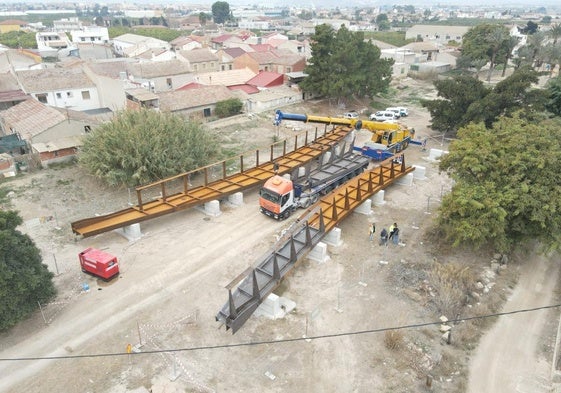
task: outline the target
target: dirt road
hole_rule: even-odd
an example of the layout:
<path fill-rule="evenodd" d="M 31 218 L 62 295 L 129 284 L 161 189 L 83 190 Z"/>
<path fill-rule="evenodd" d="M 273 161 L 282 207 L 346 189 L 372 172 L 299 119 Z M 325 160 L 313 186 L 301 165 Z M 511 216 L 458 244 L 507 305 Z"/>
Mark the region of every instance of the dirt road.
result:
<path fill-rule="evenodd" d="M 484 335 L 470 363 L 469 393 L 489 392 L 504 393 L 516 392 L 527 393 L 537 393 L 550 391 L 551 358 L 545 358 L 540 349 L 540 344 L 545 333 L 544 328 L 552 317 L 558 320 L 559 312 L 544 310 L 535 312 L 515 314 L 503 316 L 498 319 L 491 330 Z M 504 307 L 503 312 L 526 309 L 555 304 L 554 298 L 560 270 L 559 264 L 544 256 L 535 256 L 520 267 L 520 280 Z"/>

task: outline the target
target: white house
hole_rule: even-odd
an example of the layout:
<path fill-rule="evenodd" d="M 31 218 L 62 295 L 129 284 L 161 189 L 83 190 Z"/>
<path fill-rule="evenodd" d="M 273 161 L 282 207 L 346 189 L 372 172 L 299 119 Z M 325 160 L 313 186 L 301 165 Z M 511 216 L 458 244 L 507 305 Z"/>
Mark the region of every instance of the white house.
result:
<path fill-rule="evenodd" d="M 163 49 L 170 50 L 171 46 L 168 42 L 150 37 L 148 37 L 132 34 L 124 34 L 113 39 L 113 43 L 114 49 L 117 55 L 127 57 L 134 57 L 151 49 Z"/>
<path fill-rule="evenodd" d="M 93 81 L 87 76 L 81 68 L 49 68 L 44 69 L 21 71 L 16 72 L 16 76 L 20 85 L 22 90 L 33 97 L 40 102 L 55 107 L 82 111 L 102 108 L 97 87 Z"/>
<path fill-rule="evenodd" d="M 78 30 L 72 30 L 70 33 L 72 38 L 72 42 L 77 43 L 89 43 L 104 44 L 109 42 L 108 28 L 104 27 L 93 26 L 91 27 L 84 27 Z"/>
<path fill-rule="evenodd" d="M 66 33 L 62 32 L 37 32 L 36 35 L 36 40 L 39 53 L 43 56 L 56 56 L 60 50 L 69 49 L 73 47 Z"/>

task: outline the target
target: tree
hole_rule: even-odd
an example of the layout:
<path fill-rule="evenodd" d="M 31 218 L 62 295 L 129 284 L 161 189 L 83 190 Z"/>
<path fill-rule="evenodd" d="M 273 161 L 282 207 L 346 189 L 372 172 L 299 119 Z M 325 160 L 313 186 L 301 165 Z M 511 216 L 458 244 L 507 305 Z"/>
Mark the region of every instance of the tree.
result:
<path fill-rule="evenodd" d="M 243 106 L 243 104 L 241 100 L 237 98 L 232 98 L 227 100 L 221 101 L 216 103 L 215 114 L 220 118 L 224 118 L 230 116 L 236 115 L 240 113 Z"/>
<path fill-rule="evenodd" d="M 504 46 L 505 45 L 503 69 L 501 77 L 504 77 L 505 75 L 509 60 L 513 57 L 512 56 L 513 52 L 516 46 L 519 42 L 519 38 L 514 36 L 510 36 L 508 40 L 505 40 Z"/>
<path fill-rule="evenodd" d="M 213 3 L 211 9 L 214 22 L 218 24 L 223 24 L 230 19 L 230 10 L 229 3 L 222 1 L 218 1 Z"/>
<path fill-rule="evenodd" d="M 546 105 L 547 110 L 557 116 L 561 116 L 561 76 L 558 75 L 557 77 L 549 80 L 546 86 L 548 93 L 548 101 Z"/>
<path fill-rule="evenodd" d="M 110 123 L 105 123 L 88 135 L 78 156 L 80 164 L 95 176 L 112 185 L 136 186 L 199 168 L 219 159 L 220 147 L 215 135 L 207 131 L 199 124 L 169 113 L 161 113 L 145 109 L 138 111 L 125 111 L 118 113 Z"/>
<path fill-rule="evenodd" d="M 556 23 L 552 25 L 551 25 L 550 29 L 547 33 L 548 36 L 553 39 L 553 45 L 556 45 L 559 38 L 561 38 L 561 23 Z"/>
<path fill-rule="evenodd" d="M 439 80 L 434 83 L 440 98 L 433 100 L 421 100 L 422 106 L 428 109 L 432 117 L 432 128 L 441 131 L 455 131 L 473 122 L 483 122 L 488 128 L 502 115 L 511 115 L 515 112 L 521 110 L 521 115 L 529 119 L 539 117 L 539 113 L 543 112 L 547 98 L 547 91 L 531 87 L 538 81 L 538 73 L 530 67 L 526 66 L 518 69 L 511 75 L 498 83 L 494 88 L 486 88 L 481 81 L 465 76 L 458 76 L 449 80 Z"/>
<path fill-rule="evenodd" d="M 476 248 L 488 245 L 502 252 L 510 251 L 517 245 L 537 239 L 548 249 L 558 249 L 561 244 L 561 215 L 557 214 L 561 206 L 561 160 L 557 160 L 561 152 L 561 126 L 550 121 L 532 122 L 516 117 L 501 117 L 489 130 L 482 124 L 472 124 L 458 131 L 458 139 L 450 145 L 448 154 L 443 157 L 439 169 L 448 173 L 455 181 L 452 191 L 443 198 L 438 217 L 438 227 L 442 235 L 454 245 L 468 244 Z"/>
<path fill-rule="evenodd" d="M 381 59 L 380 49 L 369 41 L 365 41 L 363 32 L 351 33 L 343 24 L 337 32 L 329 25 L 323 24 L 316 27 L 315 32 L 311 39 L 311 57 L 305 71 L 308 75 L 300 85 L 304 92 L 310 92 L 318 95 L 343 101 L 354 96 L 360 98 L 371 97 L 388 89 L 391 78 L 391 71 L 392 59 Z"/>
<path fill-rule="evenodd" d="M 481 81 L 468 76 L 458 76 L 452 79 L 440 80 L 435 81 L 434 84 L 440 98 L 433 100 L 422 100 L 421 105 L 429 110 L 432 118 L 431 128 L 445 132 L 450 131 L 455 131 L 460 127 L 467 125 L 472 119 L 467 116 L 467 110 L 473 103 L 482 99 L 488 94 L 488 90 Z"/>
<path fill-rule="evenodd" d="M 384 13 L 382 13 L 377 15 L 376 20 L 376 25 L 378 26 L 378 30 L 382 31 L 390 29 L 390 25 L 388 17 L 388 15 Z"/>
<path fill-rule="evenodd" d="M 56 295 L 56 290 L 52 281 L 53 273 L 49 271 L 47 266 L 42 263 L 40 252 L 30 237 L 20 232 L 16 229 L 23 221 L 17 212 L 0 210 L 0 331 L 6 330 L 25 318 L 37 309 L 38 302 L 45 303 L 52 299 Z"/>
<path fill-rule="evenodd" d="M 509 47 L 510 37 L 508 28 L 503 25 L 493 24 L 481 24 L 470 29 L 463 37 L 462 51 L 462 55 L 472 59 L 475 61 L 481 60 L 485 60 L 490 63 L 488 77 L 489 81 L 498 59 L 504 58 L 504 54 Z"/>
<path fill-rule="evenodd" d="M 530 35 L 535 34 L 538 30 L 539 25 L 532 21 L 528 21 L 526 27 L 521 31 L 525 34 Z"/>
<path fill-rule="evenodd" d="M 520 111 L 520 115 L 527 119 L 534 118 L 544 111 L 547 98 L 547 94 L 545 90 L 532 88 L 532 85 L 538 83 L 538 73 L 530 67 L 524 67 L 517 70 L 507 78 L 499 82 L 494 88 L 490 89 L 486 95 L 479 100 L 471 104 L 467 109 L 465 118 L 472 122 L 479 122 L 483 121 L 488 128 L 502 115 L 511 116 L 516 112 Z"/>
<path fill-rule="evenodd" d="M 11 31 L 1 34 L 0 35 L 0 43 L 14 49 L 24 48 L 31 49 L 37 49 L 37 43 L 35 33 L 28 33 L 21 31 Z"/>

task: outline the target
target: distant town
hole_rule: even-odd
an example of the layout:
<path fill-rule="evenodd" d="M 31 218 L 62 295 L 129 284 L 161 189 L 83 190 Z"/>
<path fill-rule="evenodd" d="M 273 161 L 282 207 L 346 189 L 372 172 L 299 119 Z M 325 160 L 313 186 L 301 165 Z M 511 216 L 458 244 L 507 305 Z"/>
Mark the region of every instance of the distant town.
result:
<path fill-rule="evenodd" d="M 442 74 L 455 68 L 463 35 L 473 26 L 481 22 L 503 23 L 518 41 L 514 51 L 526 44 L 527 35 L 537 31 L 546 31 L 560 22 L 561 13 L 544 6 L 491 7 L 455 6 L 420 7 L 411 5 L 342 8 L 233 6 L 221 1 L 209 5 L 175 4 L 169 5 L 120 3 L 107 5 L 93 4 L 77 6 L 73 3 L 4 3 L 0 5 L 0 124 L 0 151 L 4 160 L 0 167 L 2 174 L 14 174 L 21 155 L 33 155 L 34 161 L 43 166 L 73 158 L 81 145 L 83 136 L 110 118 L 114 112 L 126 109 L 149 108 L 203 121 L 214 120 L 216 103 L 233 98 L 242 101 L 244 114 L 259 113 L 311 98 L 301 91 L 297 85 L 306 77 L 305 68 L 312 55 L 310 39 L 318 25 L 326 24 L 338 30 L 343 24 L 352 32 L 362 32 L 380 48 L 382 57 L 393 59 L 392 79 Z M 375 34 L 387 34 L 400 39 L 394 43 Z"/>

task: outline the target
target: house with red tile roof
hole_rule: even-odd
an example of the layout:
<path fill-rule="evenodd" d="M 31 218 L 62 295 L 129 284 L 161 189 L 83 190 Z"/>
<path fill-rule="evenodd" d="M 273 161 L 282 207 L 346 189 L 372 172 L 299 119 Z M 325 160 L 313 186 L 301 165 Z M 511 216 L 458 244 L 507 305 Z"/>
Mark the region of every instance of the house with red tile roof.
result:
<path fill-rule="evenodd" d="M 270 88 L 283 85 L 284 81 L 284 77 L 283 74 L 267 71 L 262 71 L 255 76 L 251 79 L 247 81 L 247 84 L 253 86 L 260 88 Z"/>

